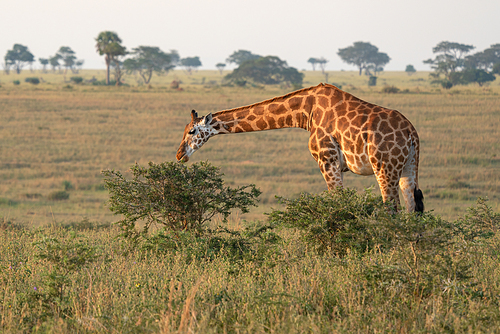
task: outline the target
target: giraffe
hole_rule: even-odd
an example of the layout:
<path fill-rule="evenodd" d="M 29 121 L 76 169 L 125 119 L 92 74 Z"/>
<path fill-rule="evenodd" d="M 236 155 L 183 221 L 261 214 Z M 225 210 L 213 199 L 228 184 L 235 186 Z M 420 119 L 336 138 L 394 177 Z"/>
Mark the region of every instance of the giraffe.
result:
<path fill-rule="evenodd" d="M 247 106 L 221 111 L 201 117 L 193 110 L 191 114 L 191 122 L 186 125 L 183 137 L 176 155 L 178 161 L 188 161 L 190 156 L 213 136 L 223 134 L 258 131 L 295 127 L 310 131 L 308 146 L 311 154 L 318 164 L 329 190 L 343 186 L 343 173 L 349 171 L 361 175 L 370 175 L 374 174 L 379 185 L 384 202 L 391 201 L 396 208 L 400 205 L 398 186 L 401 190 L 408 211 L 424 212 L 423 195 L 418 185 L 419 138 L 416 130 L 409 120 L 398 111 L 382 107 L 362 100 L 332 85 L 321 84 Z"/>

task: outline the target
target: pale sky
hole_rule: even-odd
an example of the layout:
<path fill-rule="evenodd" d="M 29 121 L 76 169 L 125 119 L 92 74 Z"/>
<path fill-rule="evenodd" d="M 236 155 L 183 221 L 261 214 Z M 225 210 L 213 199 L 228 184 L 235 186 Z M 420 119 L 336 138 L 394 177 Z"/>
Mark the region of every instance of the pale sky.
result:
<path fill-rule="evenodd" d="M 329 59 L 326 70 L 357 70 L 353 66 L 343 63 L 337 55 L 338 49 L 352 45 L 356 41 L 370 42 L 392 58 L 385 70 L 403 70 L 410 63 L 418 70 L 429 70 L 421 61 L 433 57 L 432 48 L 442 40 L 475 45 L 474 52 L 483 50 L 493 44 L 500 43 L 500 1 L 496 0 L 343 0 L 252 0 L 248 1 L 210 0 L 0 0 L 0 64 L 8 50 L 16 43 L 26 45 L 37 59 L 54 55 L 61 46 L 70 46 L 76 53 L 77 58 L 85 61 L 83 68 L 90 69 L 105 68 L 104 59 L 95 52 L 95 39 L 100 31 L 109 30 L 117 32 L 128 50 L 140 45 L 160 47 L 164 51 L 177 50 L 182 58 L 199 56 L 204 69 L 215 69 L 215 64 L 224 61 L 234 50 L 243 49 L 263 56 L 272 55 L 277 56 L 299 70 L 311 68 L 307 61 L 310 57 Z"/>

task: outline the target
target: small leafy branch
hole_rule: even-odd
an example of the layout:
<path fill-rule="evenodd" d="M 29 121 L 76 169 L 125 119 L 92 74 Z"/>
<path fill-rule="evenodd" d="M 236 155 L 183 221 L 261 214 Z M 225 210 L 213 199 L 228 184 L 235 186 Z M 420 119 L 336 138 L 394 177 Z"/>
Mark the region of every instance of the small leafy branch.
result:
<path fill-rule="evenodd" d="M 121 172 L 112 170 L 103 170 L 105 184 L 110 193 L 109 207 L 111 211 L 124 216 L 118 223 L 124 231 L 123 236 L 136 241 L 142 234 L 146 235 L 151 226 L 159 225 L 172 232 L 191 231 L 202 235 L 206 228 L 205 224 L 216 215 L 221 215 L 223 221 L 227 221 L 232 209 L 239 209 L 244 213 L 248 212 L 250 206 L 255 206 L 258 196 L 262 193 L 254 185 L 250 185 L 233 188 L 225 186 L 220 169 L 207 162 L 196 163 L 188 167 L 184 164 L 175 162 L 166 162 L 159 164 L 149 163 L 149 168 L 136 165 L 131 168 L 133 178 L 129 180 L 124 177 Z M 136 222 L 144 222 L 144 228 L 142 232 L 136 232 Z"/>
<path fill-rule="evenodd" d="M 478 197 L 476 207 L 469 207 L 467 214 L 456 222 L 456 234 L 464 243 L 471 244 L 478 244 L 480 245 L 488 239 L 492 238 L 500 229 L 500 214 L 494 212 L 492 207 L 487 204 L 488 199 L 486 198 Z"/>
<path fill-rule="evenodd" d="M 71 232 L 67 241 L 49 237 L 45 237 L 40 241 L 33 243 L 38 250 L 36 254 L 37 258 L 46 261 L 52 265 L 50 272 L 43 273 L 45 289 L 41 292 L 33 292 L 33 299 L 41 301 L 41 305 L 48 311 L 46 315 L 68 316 L 71 315 L 71 307 L 69 304 L 69 299 L 66 292 L 71 286 L 70 276 L 74 273 L 79 271 L 97 260 L 100 256 L 97 250 L 94 246 L 89 245 L 86 239 L 78 237 L 75 232 Z"/>

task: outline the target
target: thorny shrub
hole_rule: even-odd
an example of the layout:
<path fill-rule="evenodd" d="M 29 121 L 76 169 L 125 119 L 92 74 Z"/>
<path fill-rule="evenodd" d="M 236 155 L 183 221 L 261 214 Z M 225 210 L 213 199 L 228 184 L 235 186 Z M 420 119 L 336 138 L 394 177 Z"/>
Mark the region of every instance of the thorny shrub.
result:
<path fill-rule="evenodd" d="M 369 217 L 376 211 L 385 206 L 380 197 L 375 196 L 369 190 L 360 196 L 355 190 L 346 188 L 338 188 L 333 191 L 326 191 L 320 194 L 312 194 L 302 193 L 299 198 L 294 200 L 278 197 L 279 202 L 286 205 L 286 210 L 273 210 L 269 215 L 269 220 L 272 224 L 299 229 L 307 243 L 321 253 L 329 251 L 341 256 L 346 254 L 347 249 L 356 249 L 361 252 L 370 247 L 373 242 L 372 237 L 367 231 L 368 226 L 363 223 L 365 218 Z"/>
<path fill-rule="evenodd" d="M 261 192 L 253 184 L 234 188 L 225 185 L 220 169 L 207 162 L 195 163 L 188 167 L 184 163 L 172 162 L 166 162 L 159 164 L 149 163 L 149 168 L 136 165 L 131 168 L 133 179 L 126 179 L 120 171 L 108 170 L 103 171 L 105 184 L 110 193 L 109 208 L 116 214 L 124 215 L 118 223 L 123 231 L 122 236 L 133 241 L 137 241 L 143 236 L 147 236 L 149 229 L 153 226 L 163 227 L 167 231 L 175 235 L 181 232 L 192 232 L 197 235 L 203 235 L 207 230 L 206 223 L 218 214 L 224 223 L 233 209 L 239 209 L 244 213 L 248 212 L 250 206 L 255 206 Z M 139 222 L 145 223 L 141 232 L 136 229 Z"/>
<path fill-rule="evenodd" d="M 285 211 L 275 210 L 269 215 L 269 221 L 273 224 L 298 229 L 309 246 L 321 253 L 330 252 L 341 258 L 347 255 L 357 254 L 361 257 L 369 256 L 371 260 L 369 264 L 365 263 L 362 274 L 366 280 L 387 289 L 403 289 L 412 295 L 421 297 L 429 295 L 436 288 L 452 293 L 458 290 L 472 293 L 475 289 L 470 258 L 481 252 L 479 245 L 484 246 L 500 227 L 500 214 L 494 213 L 484 198 L 479 198 L 477 206 L 469 209 L 465 217 L 452 223 L 444 220 L 430 212 L 421 214 L 401 212 L 396 213 L 368 190 L 361 194 L 351 189 L 339 188 L 335 190 L 315 195 L 303 194 L 296 200 L 280 199 L 286 206 Z M 390 262 L 384 261 L 388 258 L 382 254 L 392 254 Z"/>

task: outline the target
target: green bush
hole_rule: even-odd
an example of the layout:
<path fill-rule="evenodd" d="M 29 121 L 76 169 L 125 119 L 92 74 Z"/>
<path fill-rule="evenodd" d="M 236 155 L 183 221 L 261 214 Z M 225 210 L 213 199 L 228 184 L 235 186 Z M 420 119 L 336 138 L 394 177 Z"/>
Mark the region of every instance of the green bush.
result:
<path fill-rule="evenodd" d="M 71 77 L 70 79 L 73 83 L 78 84 L 82 83 L 83 82 L 83 78 L 79 76 L 73 76 L 75 77 Z"/>
<path fill-rule="evenodd" d="M 42 272 L 42 277 L 41 286 L 35 287 L 31 293 L 25 296 L 29 304 L 34 308 L 41 306 L 44 310 L 43 317 L 54 316 L 64 318 L 72 315 L 72 306 L 67 293 L 72 287 L 71 274 L 80 271 L 94 262 L 99 258 L 98 249 L 88 244 L 88 240 L 79 236 L 74 232 L 69 232 L 69 240 L 60 241 L 63 238 L 45 237 L 40 241 L 32 243 L 37 249 L 36 258 L 52 265 L 43 267 L 47 269 Z"/>
<path fill-rule="evenodd" d="M 375 76 L 371 76 L 369 77 L 368 86 L 376 86 L 377 81 L 377 77 Z"/>
<path fill-rule="evenodd" d="M 148 167 L 143 167 L 136 164 L 130 169 L 134 177 L 130 180 L 125 179 L 120 171 L 106 170 L 102 172 L 106 186 L 110 193 L 109 208 L 116 214 L 120 214 L 125 217 L 117 223 L 122 227 L 124 237 L 136 240 L 142 235 L 146 235 L 150 226 L 155 225 L 162 226 L 171 232 L 190 231 L 202 236 L 206 229 L 206 223 L 219 214 L 225 222 L 233 209 L 239 209 L 246 214 L 250 205 L 255 207 L 257 199 L 261 192 L 253 185 L 249 185 L 235 188 L 225 186 L 220 170 L 207 162 L 196 163 L 188 167 L 184 164 L 175 162 L 168 162 L 157 164 L 150 162 Z M 139 220 L 145 223 L 143 232 L 137 232 L 135 226 Z"/>
<path fill-rule="evenodd" d="M 66 191 L 73 190 L 74 188 L 74 187 L 70 181 L 64 180 L 62 183 L 65 190 Z"/>
<path fill-rule="evenodd" d="M 374 231 L 379 231 L 374 234 L 378 240 L 390 240 L 385 246 L 385 253 L 393 254 L 390 262 L 379 262 L 375 259 L 364 271 L 366 278 L 380 287 L 391 289 L 403 289 L 413 296 L 425 297 L 437 292 L 444 294 L 460 294 L 471 298 L 481 293 L 472 274 L 475 263 L 474 257 L 479 261 L 487 250 L 491 248 L 491 240 L 500 227 L 500 214 L 494 213 L 491 207 L 487 205 L 485 199 L 479 198 L 476 207 L 470 208 L 465 216 L 454 222 L 447 222 L 429 212 L 419 215 L 403 213 L 378 217 Z"/>
<path fill-rule="evenodd" d="M 13 83 L 15 85 L 20 85 L 20 81 L 18 80 L 14 80 Z"/>
<path fill-rule="evenodd" d="M 496 77 L 493 73 L 489 73 L 482 69 L 465 69 L 460 72 L 455 72 L 450 75 L 450 80 L 452 80 L 453 84 L 459 84 L 466 85 L 472 83 L 478 83 L 480 87 L 485 83 L 495 81 Z"/>
<path fill-rule="evenodd" d="M 246 85 L 247 81 L 242 79 L 236 79 L 238 80 L 234 80 L 234 82 L 237 86 L 242 87 L 244 87 Z"/>
<path fill-rule="evenodd" d="M 92 82 L 92 85 L 97 86 L 106 86 L 106 80 L 97 80 Z M 115 86 L 116 84 L 116 80 L 110 80 L 109 85 L 111 86 Z"/>
<path fill-rule="evenodd" d="M 481 197 L 477 199 L 477 205 L 468 209 L 466 215 L 455 222 L 456 234 L 464 243 L 479 243 L 479 244 L 492 237 L 500 230 L 500 214 L 493 212 L 492 207 L 487 204 L 487 199 Z"/>
<path fill-rule="evenodd" d="M 338 256 L 342 256 L 353 251 L 361 253 L 374 249 L 389 250 L 409 242 L 432 248 L 443 244 L 447 245 L 456 234 L 456 225 L 444 221 L 430 213 L 421 214 L 401 212 L 396 213 L 391 205 L 383 202 L 381 196 L 376 196 L 369 190 L 359 194 L 354 189 L 338 188 L 333 191 L 327 191 L 317 195 L 303 194 L 297 199 L 291 200 L 280 198 L 280 201 L 286 205 L 286 210 L 274 210 L 269 216 L 269 221 L 273 224 L 298 229 L 310 246 L 322 253 L 328 251 L 332 252 Z"/>
<path fill-rule="evenodd" d="M 429 212 L 420 214 L 401 212 L 394 213 L 391 207 L 383 204 L 381 198 L 373 195 L 368 191 L 359 195 L 353 190 L 340 188 L 317 195 L 302 194 L 297 200 L 280 199 L 287 207 L 282 211 L 275 210 L 268 216 L 272 224 L 295 228 L 301 233 L 307 243 L 321 253 L 329 252 L 341 257 L 352 255 L 361 258 L 370 257 L 370 262 L 363 262 L 360 273 L 366 281 L 391 293 L 395 290 L 402 291 L 409 296 L 427 297 L 437 292 L 477 294 L 472 275 L 474 261 L 470 257 L 480 256 L 490 240 L 500 228 L 500 214 L 494 213 L 484 199 L 479 199 L 477 207 L 471 208 L 466 216 L 453 223 L 445 221 Z"/>
<path fill-rule="evenodd" d="M 70 194 L 66 191 L 56 191 L 52 192 L 47 195 L 47 199 L 57 201 L 61 200 L 65 200 L 69 199 Z"/>
<path fill-rule="evenodd" d="M 437 84 L 441 85 L 441 87 L 445 89 L 449 89 L 453 87 L 453 82 L 447 79 L 437 79 L 432 81 L 431 84 Z"/>
<path fill-rule="evenodd" d="M 395 94 L 400 92 L 400 89 L 394 86 L 384 86 L 381 91 L 384 93 L 391 94 Z"/>
<path fill-rule="evenodd" d="M 371 216 L 375 212 L 385 207 L 380 196 L 376 197 L 369 190 L 360 196 L 355 190 L 346 188 L 339 188 L 334 191 L 328 191 L 315 195 L 303 193 L 298 199 L 293 200 L 278 198 L 280 202 L 286 205 L 285 211 L 273 210 L 269 217 L 269 221 L 273 224 L 288 227 L 296 228 L 301 231 L 307 243 L 321 253 L 330 251 L 340 256 L 344 256 L 349 249 L 362 252 L 373 245 L 373 236 L 367 232 L 368 225 L 364 224 L 366 218 Z"/>
<path fill-rule="evenodd" d="M 25 79 L 25 82 L 30 83 L 36 85 L 40 83 L 40 82 L 39 78 L 35 77 L 29 77 Z"/>

